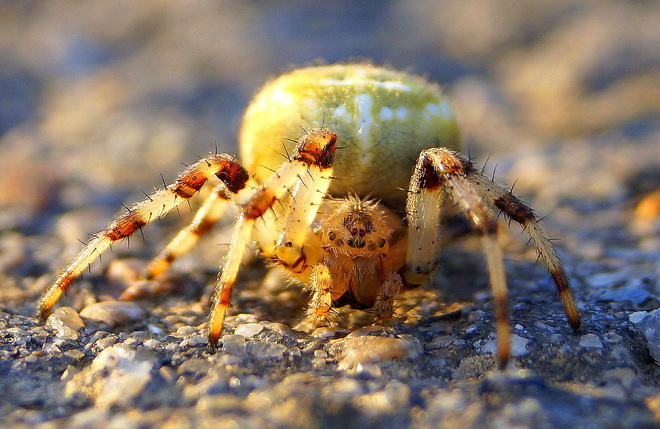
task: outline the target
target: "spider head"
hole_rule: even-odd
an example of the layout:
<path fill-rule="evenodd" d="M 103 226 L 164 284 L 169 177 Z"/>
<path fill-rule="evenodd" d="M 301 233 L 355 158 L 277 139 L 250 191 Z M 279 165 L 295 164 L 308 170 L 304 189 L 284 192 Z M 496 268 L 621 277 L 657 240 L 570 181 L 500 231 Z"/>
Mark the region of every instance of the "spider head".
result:
<path fill-rule="evenodd" d="M 350 196 L 345 199 L 328 201 L 328 210 L 323 211 L 329 215 L 324 218 L 322 227 L 320 231 L 324 247 L 351 256 L 374 256 L 387 254 L 389 246 L 388 240 L 392 232 L 392 228 L 386 224 L 383 211 L 378 202 L 374 200 L 362 200 L 355 196 Z"/>

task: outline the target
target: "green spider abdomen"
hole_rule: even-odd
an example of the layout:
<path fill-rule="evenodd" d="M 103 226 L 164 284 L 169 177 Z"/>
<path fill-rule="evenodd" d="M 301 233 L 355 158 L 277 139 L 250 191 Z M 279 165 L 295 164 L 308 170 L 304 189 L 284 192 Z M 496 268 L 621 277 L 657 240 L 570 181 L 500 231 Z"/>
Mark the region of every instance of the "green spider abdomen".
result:
<path fill-rule="evenodd" d="M 240 135 L 241 156 L 246 168 L 262 182 L 285 160 L 282 156 L 293 152 L 297 138 L 310 128 L 324 127 L 338 135 L 338 149 L 335 159 L 335 180 L 330 189 L 331 196 L 342 196 L 352 193 L 379 198 L 395 209 L 405 207 L 406 191 L 415 161 L 422 150 L 432 147 L 446 147 L 460 150 L 460 138 L 457 124 L 448 102 L 437 85 L 417 76 L 384 68 L 361 64 L 350 64 L 303 68 L 284 75 L 266 85 L 256 96 L 246 111 Z"/>

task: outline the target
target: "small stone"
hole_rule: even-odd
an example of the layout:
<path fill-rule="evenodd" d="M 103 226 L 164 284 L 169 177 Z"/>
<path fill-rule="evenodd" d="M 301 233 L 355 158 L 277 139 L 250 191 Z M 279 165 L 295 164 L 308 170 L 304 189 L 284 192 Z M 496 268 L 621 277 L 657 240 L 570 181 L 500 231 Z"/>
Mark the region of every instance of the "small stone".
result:
<path fill-rule="evenodd" d="M 161 344 L 158 340 L 154 339 L 148 339 L 143 343 L 144 347 L 150 348 L 154 349 L 160 346 Z"/>
<path fill-rule="evenodd" d="M 360 396 L 356 401 L 356 405 L 367 415 L 376 416 L 384 414 L 394 414 L 398 410 L 408 406 L 410 399 L 410 387 L 397 380 L 394 380 L 387 384 L 384 389 L 376 392 Z"/>
<path fill-rule="evenodd" d="M 247 350 L 249 355 L 260 361 L 273 360 L 279 360 L 283 359 L 285 354 L 288 350 L 288 348 L 282 344 L 259 341 L 251 341 L 247 343 Z"/>
<path fill-rule="evenodd" d="M 179 344 L 179 346 L 184 348 L 193 347 L 199 346 L 207 343 L 207 339 L 203 336 L 193 336 L 183 339 Z"/>
<path fill-rule="evenodd" d="M 113 345 L 117 342 L 118 338 L 113 335 L 111 335 L 100 339 L 95 343 L 99 348 L 104 349 L 109 347 Z"/>
<path fill-rule="evenodd" d="M 76 340 L 81 336 L 80 332 L 85 326 L 83 321 L 77 312 L 72 307 L 60 307 L 55 310 L 48 318 L 45 325 L 56 330 L 58 336 L 62 338 Z"/>
<path fill-rule="evenodd" d="M 612 302 L 621 302 L 628 301 L 635 306 L 639 306 L 652 297 L 650 293 L 644 289 L 636 287 L 627 286 L 618 288 L 605 290 L 599 297 L 599 301 Z"/>
<path fill-rule="evenodd" d="M 510 339 L 510 346 L 511 348 L 510 353 L 512 357 L 518 357 L 524 355 L 528 353 L 527 347 L 531 340 L 520 336 L 516 334 L 511 334 Z M 487 341 L 483 345 L 479 342 L 475 343 L 474 347 L 482 352 L 490 353 L 495 355 L 497 352 L 497 344 L 495 338 Z"/>
<path fill-rule="evenodd" d="M 625 367 L 623 368 L 617 368 L 613 369 L 603 372 L 604 378 L 608 380 L 616 380 L 620 382 L 624 387 L 629 388 L 640 384 L 640 377 L 636 374 L 634 370 L 630 368 Z"/>
<path fill-rule="evenodd" d="M 82 317 L 103 323 L 110 327 L 114 327 L 118 325 L 142 319 L 146 316 L 143 309 L 133 302 L 121 301 L 103 301 L 86 307 L 79 313 Z"/>
<path fill-rule="evenodd" d="M 116 345 L 103 350 L 90 365 L 78 373 L 66 384 L 65 391 L 66 395 L 84 394 L 94 401 L 97 407 L 106 409 L 115 405 L 128 406 L 142 390 L 152 377 L 151 372 L 155 361 L 153 357 L 121 345 Z"/>
<path fill-rule="evenodd" d="M 336 336 L 336 332 L 331 328 L 326 326 L 321 326 L 323 327 L 316 328 L 311 334 L 312 338 L 321 339 L 326 339 L 333 338 Z"/>
<path fill-rule="evenodd" d="M 241 335 L 247 338 L 253 337 L 263 331 L 264 327 L 260 324 L 256 323 L 247 323 L 238 326 L 235 330 L 235 335 Z"/>
<path fill-rule="evenodd" d="M 639 323 L 646 317 L 648 313 L 644 311 L 639 311 L 630 314 L 629 317 L 630 322 L 634 324 L 638 324 Z"/>
<path fill-rule="evenodd" d="M 177 369 L 177 373 L 184 374 L 186 373 L 191 374 L 207 374 L 209 370 L 213 364 L 209 360 L 205 359 L 195 358 L 185 360 Z"/>
<path fill-rule="evenodd" d="M 14 337 L 21 337 L 27 335 L 27 331 L 19 327 L 12 327 L 7 329 L 4 331 L 10 334 Z"/>
<path fill-rule="evenodd" d="M 73 415 L 67 425 L 72 428 L 78 428 L 101 427 L 107 424 L 109 412 L 109 410 L 105 409 L 90 408 Z"/>
<path fill-rule="evenodd" d="M 227 353 L 223 353 L 218 357 L 216 361 L 219 367 L 231 365 L 235 365 L 239 364 L 243 362 L 243 360 L 241 357 L 231 354 Z"/>
<path fill-rule="evenodd" d="M 609 331 L 603 336 L 603 340 L 609 343 L 618 343 L 622 342 L 623 338 L 618 334 L 614 331 Z"/>
<path fill-rule="evenodd" d="M 486 313 L 484 311 L 480 310 L 475 310 L 471 312 L 470 312 L 468 316 L 468 322 L 473 323 L 481 320 L 485 317 Z"/>
<path fill-rule="evenodd" d="M 222 337 L 222 348 L 223 352 L 237 356 L 246 356 L 247 352 L 246 338 L 241 335 L 226 335 Z"/>
<path fill-rule="evenodd" d="M 603 346 L 602 342 L 598 336 L 594 334 L 588 334 L 581 336 L 581 337 L 579 341 L 580 346 L 590 348 L 603 348 Z"/>
<path fill-rule="evenodd" d="M 382 337 L 367 335 L 365 336 L 346 338 L 335 343 L 331 348 L 337 350 L 338 362 L 338 369 L 351 371 L 357 369 L 358 365 L 364 366 L 371 364 L 397 359 L 413 358 L 419 355 L 422 351 L 419 342 L 414 342 L 407 339 Z"/>
<path fill-rule="evenodd" d="M 528 338 L 521 337 L 515 334 L 511 334 L 511 356 L 518 357 L 524 355 L 528 353 L 527 347 L 530 342 Z"/>
<path fill-rule="evenodd" d="M 644 314 L 639 314 L 643 312 L 632 313 L 629 317 L 632 323 L 633 322 L 646 338 L 649 348 L 650 353 L 657 363 L 660 364 L 660 309 L 657 309 Z"/>
<path fill-rule="evenodd" d="M 85 353 L 80 350 L 76 349 L 72 349 L 72 350 L 67 351 L 63 354 L 66 356 L 77 360 L 80 359 L 85 356 Z"/>
<path fill-rule="evenodd" d="M 177 329 L 175 336 L 182 337 L 194 334 L 197 332 L 197 328 L 190 326 L 182 326 Z"/>
<path fill-rule="evenodd" d="M 147 329 L 150 333 L 158 335 L 162 334 L 165 331 L 159 327 L 151 324 L 147 326 Z"/>
<path fill-rule="evenodd" d="M 266 323 L 266 327 L 272 332 L 280 335 L 292 338 L 296 338 L 296 337 L 291 328 L 285 324 L 281 323 L 274 322 Z"/>
<path fill-rule="evenodd" d="M 442 349 L 447 347 L 451 345 L 458 346 L 462 346 L 466 345 L 465 340 L 449 335 L 441 336 L 436 338 L 431 342 L 426 345 L 426 350 Z"/>
<path fill-rule="evenodd" d="M 622 270 L 620 271 L 601 273 L 589 276 L 585 279 L 588 284 L 593 288 L 598 289 L 604 288 L 608 288 L 625 283 L 630 276 L 629 272 Z"/>
<path fill-rule="evenodd" d="M 244 313 L 234 315 L 233 320 L 238 324 L 253 323 L 257 323 L 258 320 L 256 316 L 252 314 Z"/>

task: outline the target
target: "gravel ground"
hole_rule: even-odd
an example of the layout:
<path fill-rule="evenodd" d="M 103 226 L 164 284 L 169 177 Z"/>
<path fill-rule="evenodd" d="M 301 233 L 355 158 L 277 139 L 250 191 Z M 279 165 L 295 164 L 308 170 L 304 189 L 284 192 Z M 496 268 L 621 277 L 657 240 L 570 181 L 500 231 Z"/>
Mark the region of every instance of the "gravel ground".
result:
<path fill-rule="evenodd" d="M 660 424 L 660 119 L 660 53 L 660 2 L 502 1 L 448 2 L 261 2 L 3 2 L 0 6 L 0 387 L 0 425 L 60 427 L 312 427 L 656 427 Z M 370 326 L 364 312 L 341 309 L 339 327 L 310 330 L 299 325 L 307 299 L 298 289 L 285 286 L 255 258 L 245 262 L 218 352 L 209 351 L 205 344 L 206 314 L 215 274 L 229 239 L 230 218 L 172 269 L 171 284 L 178 292 L 149 301 L 117 302 L 128 269 L 156 254 L 190 217 L 187 206 L 106 255 L 74 287 L 44 326 L 32 318 L 38 296 L 91 233 L 102 229 L 123 204 L 129 204 L 176 175 L 184 163 L 212 150 L 236 152 L 235 139 L 242 110 L 263 82 L 300 64 L 366 60 L 420 73 L 446 85 L 472 156 L 488 163 L 500 181 L 516 184 L 516 191 L 544 215 L 571 277 L 584 321 L 582 332 L 572 334 L 547 274 L 515 225 L 504 239 L 512 309 L 512 361 L 506 371 L 495 371 L 492 304 L 478 241 L 469 237 L 447 246 L 433 284 L 399 297 L 399 319 L 387 326 Z"/>

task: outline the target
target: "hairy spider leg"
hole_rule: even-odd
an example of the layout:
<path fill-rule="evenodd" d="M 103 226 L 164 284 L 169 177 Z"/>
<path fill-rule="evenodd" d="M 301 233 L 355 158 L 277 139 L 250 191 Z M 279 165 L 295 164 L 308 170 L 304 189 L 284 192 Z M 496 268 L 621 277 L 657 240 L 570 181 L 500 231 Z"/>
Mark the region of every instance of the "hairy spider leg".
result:
<path fill-rule="evenodd" d="M 570 284 L 568 277 L 558 256 L 552 244 L 538 218 L 531 207 L 510 191 L 486 177 L 472 168 L 468 167 L 466 173 L 469 181 L 483 197 L 511 219 L 518 223 L 527 231 L 539 253 L 541 259 L 547 267 L 555 284 L 569 322 L 574 331 L 578 331 L 581 323 L 580 316 Z"/>
<path fill-rule="evenodd" d="M 508 190 L 474 169 L 472 163 L 461 154 L 442 148 L 435 148 L 423 152 L 416 166 L 411 184 L 408 205 L 408 218 L 411 225 L 406 280 L 413 283 L 421 283 L 429 276 L 435 263 L 434 256 L 426 254 L 424 246 L 413 242 L 415 236 L 423 240 L 427 232 L 436 232 L 439 227 L 435 222 L 440 215 L 433 210 L 438 198 L 432 196 L 430 190 L 439 188 L 458 204 L 462 212 L 467 215 L 482 233 L 482 239 L 494 296 L 499 365 L 504 368 L 509 357 L 509 329 L 506 282 L 502 261 L 502 251 L 496 240 L 496 227 L 493 216 L 493 209 L 498 209 L 511 219 L 519 223 L 527 230 L 541 257 L 551 274 L 561 299 L 570 324 L 576 332 L 580 326 L 580 316 L 567 275 L 556 252 L 532 208 Z M 425 238 L 428 246 L 437 246 L 436 235 Z"/>
<path fill-rule="evenodd" d="M 225 185 L 221 183 L 216 186 L 197 211 L 191 223 L 177 234 L 160 254 L 151 261 L 141 274 L 137 282 L 123 291 L 119 298 L 121 300 L 134 300 L 145 296 L 145 291 L 139 287 L 143 280 L 152 280 L 157 278 L 167 271 L 176 259 L 189 251 L 198 243 L 202 236 L 211 230 L 225 212 L 229 199 Z M 147 294 L 155 294 L 159 292 L 155 291 Z M 245 187 L 250 188 L 250 184 Z"/>
<path fill-rule="evenodd" d="M 471 184 L 465 173 L 465 161 L 455 152 L 442 148 L 434 148 L 422 151 L 416 165 L 411 181 L 407 210 L 411 236 L 408 242 L 408 257 L 405 277 L 407 282 L 414 284 L 422 282 L 432 273 L 439 250 L 438 232 L 440 215 L 443 207 L 452 202 L 456 204 L 461 212 L 469 219 L 481 234 L 494 301 L 497 349 L 500 369 L 505 367 L 510 355 L 510 330 L 506 280 L 501 247 L 497 241 L 498 227 L 495 213 Z"/>
<path fill-rule="evenodd" d="M 244 202 L 239 202 L 239 212 L 232 236 L 232 242 L 223 267 L 216 283 L 209 323 L 208 343 L 210 347 L 215 347 L 221 335 L 226 311 L 243 255 L 252 235 L 255 220 L 266 214 L 276 201 L 280 201 L 288 195 L 289 199 L 284 225 L 289 225 L 291 229 L 287 232 L 283 232 L 278 243 L 284 250 L 285 263 L 292 262 L 294 265 L 304 263 L 303 241 L 315 217 L 322 199 L 326 194 L 332 178 L 332 170 L 337 136 L 323 129 L 313 129 L 301 137 L 296 148 L 296 153 L 289 162 L 284 163 L 263 185 Z"/>
<path fill-rule="evenodd" d="M 218 221 L 224 213 L 228 202 L 228 197 L 223 184 L 217 186 L 207 198 L 204 203 L 197 211 L 191 223 L 184 229 L 179 232 L 176 236 L 158 256 L 151 261 L 140 277 L 142 280 L 150 280 L 157 277 L 168 269 L 176 258 L 186 253 L 195 246 L 201 237 L 209 231 Z"/>
<path fill-rule="evenodd" d="M 135 204 L 129 208 L 127 213 L 111 222 L 104 231 L 99 232 L 88 243 L 77 256 L 57 277 L 53 284 L 45 291 L 40 300 L 37 311 L 37 317 L 44 320 L 60 298 L 74 280 L 98 257 L 115 241 L 128 237 L 136 231 L 151 222 L 163 216 L 196 193 L 213 174 L 221 180 L 228 191 L 232 193 L 236 193 L 244 189 L 249 177 L 247 171 L 229 154 L 215 154 L 202 159 L 184 170 L 171 185 L 152 194 L 145 200 Z"/>

